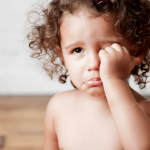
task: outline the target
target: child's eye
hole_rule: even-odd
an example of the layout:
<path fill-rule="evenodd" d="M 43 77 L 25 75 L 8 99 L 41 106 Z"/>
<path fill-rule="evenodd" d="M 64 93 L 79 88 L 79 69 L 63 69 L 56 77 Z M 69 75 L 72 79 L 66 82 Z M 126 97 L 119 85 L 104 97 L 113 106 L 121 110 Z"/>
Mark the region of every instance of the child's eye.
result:
<path fill-rule="evenodd" d="M 73 53 L 83 53 L 84 52 L 81 48 L 77 48 L 73 50 Z"/>

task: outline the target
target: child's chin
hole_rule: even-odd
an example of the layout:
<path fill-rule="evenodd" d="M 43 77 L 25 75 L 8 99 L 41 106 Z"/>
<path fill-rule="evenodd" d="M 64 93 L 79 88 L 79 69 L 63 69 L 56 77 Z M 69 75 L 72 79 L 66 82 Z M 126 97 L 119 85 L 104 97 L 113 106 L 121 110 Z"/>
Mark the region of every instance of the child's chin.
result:
<path fill-rule="evenodd" d="M 86 89 L 85 93 L 86 93 L 91 96 L 94 97 L 101 97 L 105 96 L 105 94 L 103 86 L 92 86 L 94 87 L 90 87 Z"/>

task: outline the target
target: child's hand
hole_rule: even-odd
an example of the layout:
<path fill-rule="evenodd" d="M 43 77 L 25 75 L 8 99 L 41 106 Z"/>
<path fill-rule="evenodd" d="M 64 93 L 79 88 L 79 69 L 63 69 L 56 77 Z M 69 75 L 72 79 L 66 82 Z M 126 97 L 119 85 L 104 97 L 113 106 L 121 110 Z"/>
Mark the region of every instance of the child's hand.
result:
<path fill-rule="evenodd" d="M 137 65 L 140 61 L 140 59 L 136 57 L 134 57 L 131 61 L 131 57 L 129 51 L 124 47 L 122 47 L 118 44 L 115 43 L 110 46 L 112 47 L 106 47 L 105 50 L 100 50 L 99 54 L 101 62 L 100 67 L 100 77 L 102 81 L 112 79 L 118 79 L 125 80 L 125 82 L 128 78 L 132 69 L 134 69 L 135 65 Z"/>

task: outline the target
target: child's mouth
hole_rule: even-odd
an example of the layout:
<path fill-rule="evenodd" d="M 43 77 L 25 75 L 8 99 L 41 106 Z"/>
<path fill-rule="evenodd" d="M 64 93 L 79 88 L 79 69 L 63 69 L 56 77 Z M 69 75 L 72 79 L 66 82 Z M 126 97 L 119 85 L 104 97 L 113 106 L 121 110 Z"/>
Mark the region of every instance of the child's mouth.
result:
<path fill-rule="evenodd" d="M 84 83 L 88 86 L 95 86 L 102 85 L 102 80 L 101 82 L 100 78 L 93 78 L 89 80 Z"/>

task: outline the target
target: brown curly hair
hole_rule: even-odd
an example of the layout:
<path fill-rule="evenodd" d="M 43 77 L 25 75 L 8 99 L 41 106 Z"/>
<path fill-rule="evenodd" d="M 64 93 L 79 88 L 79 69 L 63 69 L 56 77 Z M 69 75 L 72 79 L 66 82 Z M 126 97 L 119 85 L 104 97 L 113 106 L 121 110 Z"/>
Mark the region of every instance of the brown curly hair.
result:
<path fill-rule="evenodd" d="M 43 67 L 51 78 L 52 79 L 55 77 L 59 78 L 59 82 L 66 83 L 67 77 L 68 77 L 66 67 L 65 69 L 64 64 L 57 52 L 56 45 L 60 45 L 59 27 L 60 25 L 61 19 L 64 13 L 68 12 L 72 14 L 78 11 L 78 10 L 85 9 L 94 16 L 98 16 L 104 14 L 112 16 L 115 18 L 114 28 L 114 32 L 118 31 L 122 37 L 134 44 L 130 52 L 134 56 L 138 56 L 142 54 L 144 55 L 143 61 L 132 70 L 131 73 L 135 78 L 135 82 L 138 84 L 141 89 L 145 88 L 147 81 L 148 73 L 150 69 L 150 9 L 150 2 L 147 0 L 51 0 L 48 4 L 46 9 L 41 6 L 37 7 L 33 10 L 29 12 L 28 17 L 28 21 L 30 24 L 31 29 L 27 36 L 29 43 L 29 47 L 34 51 L 32 57 L 37 58 L 43 62 Z"/>

